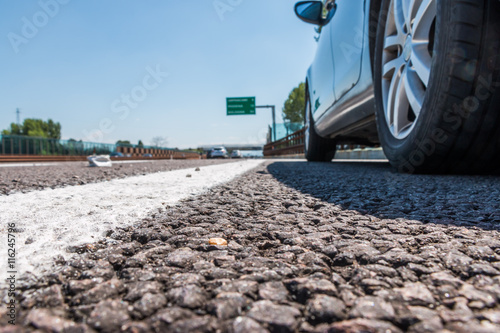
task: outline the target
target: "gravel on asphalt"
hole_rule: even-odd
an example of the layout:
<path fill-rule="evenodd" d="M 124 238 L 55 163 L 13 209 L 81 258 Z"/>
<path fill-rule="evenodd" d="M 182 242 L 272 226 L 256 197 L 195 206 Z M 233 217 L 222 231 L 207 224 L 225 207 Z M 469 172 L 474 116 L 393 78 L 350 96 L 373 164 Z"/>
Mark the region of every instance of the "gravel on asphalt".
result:
<path fill-rule="evenodd" d="M 16 282 L 19 293 L 18 331 L 85 332 L 379 332 L 500 332 L 500 179 L 496 176 L 432 176 L 395 174 L 387 164 L 353 163 L 313 163 L 282 161 L 269 161 L 235 180 L 138 222 L 135 226 L 118 229 L 97 243 L 85 245 L 68 261 L 55 259 L 58 269 L 43 277 L 27 276 Z M 228 246 L 209 245 L 210 238 L 224 238 Z M 7 307 L 1 306 L 0 317 L 6 318 Z"/>
<path fill-rule="evenodd" d="M 175 170 L 231 162 L 236 160 L 204 160 L 162 160 L 140 161 L 140 163 L 131 163 L 115 162 L 112 167 L 89 167 L 87 162 L 77 162 L 55 163 L 51 165 L 15 167 L 0 167 L 0 195 L 5 195 L 17 192 L 25 192 L 47 188 L 55 188 L 101 182 L 117 178 L 122 178 L 159 172 Z"/>

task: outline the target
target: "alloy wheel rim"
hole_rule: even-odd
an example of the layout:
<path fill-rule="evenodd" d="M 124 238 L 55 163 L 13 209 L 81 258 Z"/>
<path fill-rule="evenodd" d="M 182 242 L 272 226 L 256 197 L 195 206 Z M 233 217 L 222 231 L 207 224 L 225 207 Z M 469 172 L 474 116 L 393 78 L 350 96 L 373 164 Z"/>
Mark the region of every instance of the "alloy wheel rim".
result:
<path fill-rule="evenodd" d="M 384 42 L 382 58 L 382 92 L 385 120 L 392 135 L 397 139 L 404 139 L 410 134 L 419 119 L 429 80 L 434 49 L 434 34 L 436 14 L 436 0 L 392 0 L 390 5 L 384 33 Z"/>

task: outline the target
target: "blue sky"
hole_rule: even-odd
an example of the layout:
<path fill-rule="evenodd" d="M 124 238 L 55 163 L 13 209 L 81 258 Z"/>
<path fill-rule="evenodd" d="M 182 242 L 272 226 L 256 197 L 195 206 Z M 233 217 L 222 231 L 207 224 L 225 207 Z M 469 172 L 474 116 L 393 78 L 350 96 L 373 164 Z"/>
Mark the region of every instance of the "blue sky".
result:
<path fill-rule="evenodd" d="M 256 96 L 257 105 L 274 104 L 277 110 L 277 121 L 281 122 L 281 108 L 290 91 L 303 80 L 316 48 L 314 27 L 298 20 L 293 12 L 294 0 L 194 0 L 190 1 L 168 0 L 84 0 L 64 0 L 16 1 L 0 0 L 0 97 L 0 129 L 5 129 L 16 119 L 15 110 L 19 106 L 22 118 L 52 119 L 62 124 L 62 137 L 112 143 L 120 139 L 135 143 L 140 139 L 148 145 L 155 136 L 167 137 L 169 147 L 185 148 L 208 144 L 251 143 L 263 142 L 271 116 L 270 110 L 258 108 L 256 116 L 226 116 L 226 97 Z"/>

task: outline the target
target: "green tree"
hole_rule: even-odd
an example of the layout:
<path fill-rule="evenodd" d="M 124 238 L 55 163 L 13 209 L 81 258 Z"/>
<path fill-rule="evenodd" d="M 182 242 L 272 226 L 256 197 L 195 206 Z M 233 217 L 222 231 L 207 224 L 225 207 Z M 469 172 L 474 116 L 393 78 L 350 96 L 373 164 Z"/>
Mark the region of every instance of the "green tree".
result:
<path fill-rule="evenodd" d="M 3 130 L 2 133 L 4 135 L 16 135 L 47 138 L 54 139 L 61 139 L 61 125 L 57 121 L 57 123 L 50 119 L 48 121 L 44 121 L 40 119 L 25 118 L 22 125 L 18 125 L 14 123 L 10 123 L 10 129 Z"/>
<path fill-rule="evenodd" d="M 61 126 L 59 122 L 58 123 L 54 123 L 51 119 L 48 119 L 47 126 L 48 137 L 50 138 L 59 139 L 61 138 Z"/>
<path fill-rule="evenodd" d="M 305 83 L 303 82 L 296 87 L 291 91 L 287 99 L 284 104 L 282 111 L 282 117 L 285 122 L 302 123 L 304 122 L 305 98 Z"/>
<path fill-rule="evenodd" d="M 118 140 L 116 143 L 116 145 L 129 146 L 131 146 L 132 145 L 130 141 L 128 140 Z"/>
<path fill-rule="evenodd" d="M 143 140 L 139 140 L 137 146 L 140 147 L 144 147 L 144 145 L 142 141 Z"/>
<path fill-rule="evenodd" d="M 6 129 L 2 131 L 2 135 L 22 135 L 22 127 L 14 123 L 11 123 L 10 125 L 10 129 Z"/>

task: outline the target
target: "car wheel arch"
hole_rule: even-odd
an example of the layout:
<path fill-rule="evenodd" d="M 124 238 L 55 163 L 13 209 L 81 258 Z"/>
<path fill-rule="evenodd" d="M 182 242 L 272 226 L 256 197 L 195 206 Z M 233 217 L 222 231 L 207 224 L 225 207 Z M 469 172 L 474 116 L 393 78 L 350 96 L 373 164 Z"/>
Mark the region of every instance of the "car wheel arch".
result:
<path fill-rule="evenodd" d="M 371 0 L 370 2 L 368 18 L 368 31 L 367 31 L 369 39 L 368 41 L 369 45 L 370 60 L 371 66 L 372 77 L 374 77 L 375 52 L 377 32 L 379 23 L 379 16 L 382 4 L 382 0 Z"/>

